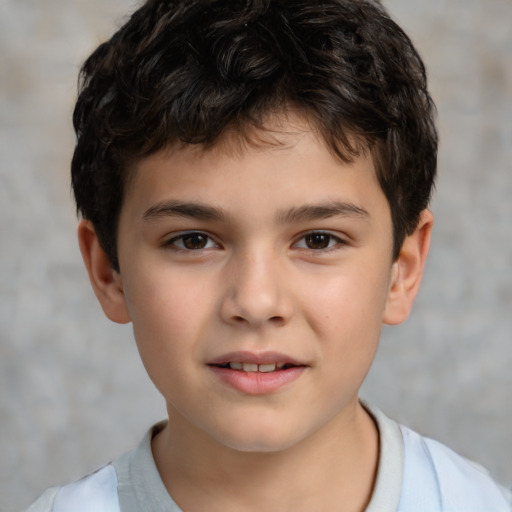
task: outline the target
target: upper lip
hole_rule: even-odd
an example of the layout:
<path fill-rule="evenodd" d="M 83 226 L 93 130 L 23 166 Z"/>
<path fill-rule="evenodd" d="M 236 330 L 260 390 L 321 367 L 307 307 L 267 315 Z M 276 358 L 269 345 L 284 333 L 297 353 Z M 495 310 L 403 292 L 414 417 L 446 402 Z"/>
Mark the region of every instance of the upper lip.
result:
<path fill-rule="evenodd" d="M 247 351 L 234 351 L 214 358 L 207 363 L 210 365 L 222 365 L 233 362 L 251 363 L 260 365 L 263 364 L 270 364 L 274 363 L 279 364 L 289 364 L 295 366 L 306 366 L 305 363 L 287 355 L 274 351 L 258 353 Z"/>

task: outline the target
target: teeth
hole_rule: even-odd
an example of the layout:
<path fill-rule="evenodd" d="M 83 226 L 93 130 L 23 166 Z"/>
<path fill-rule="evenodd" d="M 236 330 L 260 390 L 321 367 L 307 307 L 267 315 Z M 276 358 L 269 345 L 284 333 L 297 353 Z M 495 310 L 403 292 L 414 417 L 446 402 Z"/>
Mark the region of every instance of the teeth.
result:
<path fill-rule="evenodd" d="M 258 366 L 259 371 L 262 372 L 270 372 L 275 371 L 276 367 L 276 364 L 274 363 L 270 364 L 262 364 Z"/>
<path fill-rule="evenodd" d="M 234 370 L 241 370 L 245 372 L 260 372 L 267 373 L 272 372 L 276 370 L 276 368 L 280 369 L 285 365 L 281 363 L 277 364 L 276 363 L 264 364 L 260 364 L 260 365 L 252 363 L 230 362 L 229 367 Z"/>

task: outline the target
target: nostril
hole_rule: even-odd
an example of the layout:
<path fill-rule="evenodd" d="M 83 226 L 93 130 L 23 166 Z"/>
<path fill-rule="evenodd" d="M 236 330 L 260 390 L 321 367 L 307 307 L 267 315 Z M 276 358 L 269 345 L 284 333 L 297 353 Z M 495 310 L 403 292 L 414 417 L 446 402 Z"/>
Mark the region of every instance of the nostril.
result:
<path fill-rule="evenodd" d="M 233 318 L 232 319 L 235 323 L 240 324 L 251 323 L 248 319 L 241 315 L 235 315 L 231 317 Z M 273 324 L 280 324 L 284 323 L 284 318 L 281 316 L 276 316 L 269 317 L 268 322 L 269 322 Z"/>

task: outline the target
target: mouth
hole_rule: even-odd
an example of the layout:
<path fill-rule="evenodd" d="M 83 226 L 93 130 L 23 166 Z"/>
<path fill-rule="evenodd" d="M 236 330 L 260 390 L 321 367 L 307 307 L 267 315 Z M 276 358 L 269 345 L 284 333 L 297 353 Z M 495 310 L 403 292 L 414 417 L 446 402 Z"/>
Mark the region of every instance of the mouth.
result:
<path fill-rule="evenodd" d="M 210 365 L 220 368 L 229 369 L 237 371 L 251 373 L 251 372 L 266 373 L 270 373 L 289 369 L 304 365 L 297 365 L 290 363 L 285 363 L 279 362 L 259 364 L 250 362 L 240 362 L 230 362 L 219 364 L 214 364 Z"/>
<path fill-rule="evenodd" d="M 286 388 L 301 377 L 308 370 L 309 365 L 284 354 L 275 352 L 256 353 L 249 351 L 238 351 L 225 354 L 209 361 L 207 365 L 216 377 L 222 382 L 233 389 L 246 395 L 266 395 L 274 393 Z"/>

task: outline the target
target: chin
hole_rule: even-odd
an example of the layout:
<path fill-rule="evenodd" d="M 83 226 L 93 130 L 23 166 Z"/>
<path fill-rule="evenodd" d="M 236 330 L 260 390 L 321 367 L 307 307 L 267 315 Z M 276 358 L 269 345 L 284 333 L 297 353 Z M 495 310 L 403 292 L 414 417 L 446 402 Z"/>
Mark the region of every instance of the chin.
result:
<path fill-rule="evenodd" d="M 258 426 L 254 424 L 240 429 L 226 431 L 216 437 L 218 442 L 231 449 L 239 452 L 250 453 L 275 453 L 284 451 L 301 441 L 303 437 L 297 432 L 271 426 Z"/>

